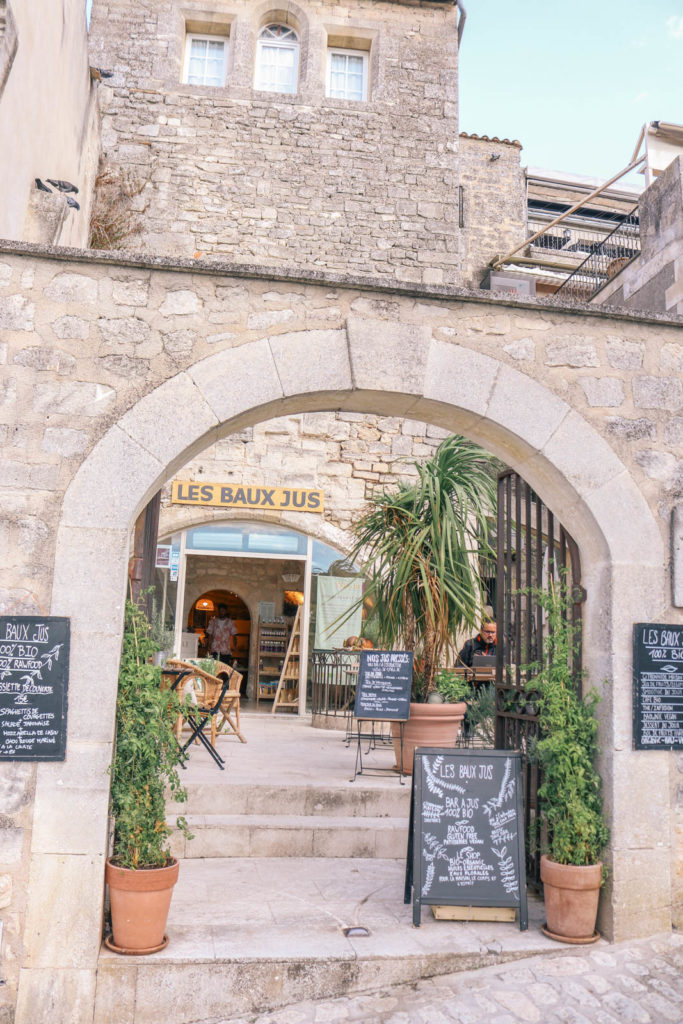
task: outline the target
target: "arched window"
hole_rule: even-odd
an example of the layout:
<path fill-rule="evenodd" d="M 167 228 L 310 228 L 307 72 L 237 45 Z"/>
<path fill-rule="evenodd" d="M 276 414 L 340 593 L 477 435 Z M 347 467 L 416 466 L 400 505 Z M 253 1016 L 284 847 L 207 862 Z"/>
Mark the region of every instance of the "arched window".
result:
<path fill-rule="evenodd" d="M 260 90 L 283 93 L 296 94 L 298 83 L 299 49 L 299 39 L 295 31 L 287 26 L 277 24 L 265 26 L 259 34 L 256 59 L 255 88 Z"/>

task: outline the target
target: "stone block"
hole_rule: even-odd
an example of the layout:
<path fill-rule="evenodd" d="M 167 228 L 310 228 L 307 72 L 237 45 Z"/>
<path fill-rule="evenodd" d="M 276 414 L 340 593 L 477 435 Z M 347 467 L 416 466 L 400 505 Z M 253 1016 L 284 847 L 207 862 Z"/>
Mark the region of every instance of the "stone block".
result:
<path fill-rule="evenodd" d="M 608 434 L 630 441 L 643 440 L 655 440 L 657 433 L 657 428 L 654 422 L 645 418 L 633 419 L 616 416 L 607 416 L 605 421 Z"/>
<path fill-rule="evenodd" d="M 43 384 L 37 383 L 34 389 L 32 408 L 34 412 L 42 413 L 48 412 L 52 415 L 79 415 L 89 417 L 103 416 L 110 412 L 116 398 L 115 390 L 104 383 L 64 381 Z"/>
<path fill-rule="evenodd" d="M 616 478 L 624 471 L 623 465 L 613 450 L 593 427 L 586 422 L 578 413 L 572 411 L 564 419 L 552 436 L 543 447 L 543 453 L 555 468 L 561 472 L 583 498 L 607 482 Z"/>
<path fill-rule="evenodd" d="M 97 280 L 86 275 L 68 272 L 61 272 L 56 274 L 50 283 L 44 290 L 45 297 L 55 302 L 62 303 L 96 303 L 98 293 Z"/>
<path fill-rule="evenodd" d="M 101 941 L 104 886 L 104 856 L 45 854 L 33 854 L 31 858 L 29 880 L 29 903 L 24 940 L 26 949 L 25 966 L 33 968 L 59 968 L 58 975 L 71 969 L 95 969 Z M 91 995 L 90 1011 L 91 1015 L 94 996 L 94 988 Z"/>
<path fill-rule="evenodd" d="M 22 860 L 22 854 L 24 835 L 24 830 L 21 828 L 7 827 L 0 827 L 0 864 L 5 868 L 19 864 Z"/>
<path fill-rule="evenodd" d="M 16 331 L 33 331 L 35 318 L 35 304 L 19 294 L 6 297 L 0 298 L 0 329 Z"/>
<path fill-rule="evenodd" d="M 665 562 L 661 536 L 654 518 L 643 495 L 628 474 L 623 473 L 606 482 L 585 497 L 586 504 L 599 524 L 612 558 L 617 562 L 661 567 Z M 628 508 L 628 515 L 623 514 Z"/>
<path fill-rule="evenodd" d="M 146 306 L 149 298 L 149 282 L 145 279 L 129 279 L 127 280 L 114 280 L 112 283 L 112 298 L 115 303 L 120 305 L 135 306 Z"/>
<path fill-rule="evenodd" d="M 165 316 L 191 315 L 201 311 L 203 303 L 197 293 L 188 289 L 179 289 L 174 291 L 170 290 L 167 292 L 164 300 L 159 308 L 159 312 Z"/>
<path fill-rule="evenodd" d="M 683 385 L 679 379 L 670 377 L 641 376 L 634 378 L 632 385 L 634 405 L 641 408 L 663 409 L 672 412 L 679 411 L 683 402 Z"/>
<path fill-rule="evenodd" d="M 660 367 L 663 373 L 683 374 L 683 345 L 671 343 L 665 345 L 661 348 L 660 355 Z"/>
<path fill-rule="evenodd" d="M 347 327 L 353 380 L 355 387 L 378 392 L 400 392 L 411 395 L 422 393 L 430 344 L 430 330 L 425 327 L 388 323 L 382 320 L 361 319 L 357 317 L 349 317 Z"/>
<path fill-rule="evenodd" d="M 128 527 L 119 531 L 73 527 L 61 525 L 57 540 L 51 610 L 51 614 L 71 616 L 72 633 L 87 633 L 119 636 L 122 627 L 128 557 Z"/>
<path fill-rule="evenodd" d="M 531 449 L 540 450 L 557 430 L 569 412 L 569 407 L 559 398 L 542 385 L 513 368 L 501 365 L 497 375 L 486 412 L 487 418 L 517 437 Z"/>
<path fill-rule="evenodd" d="M 638 342 L 630 342 L 618 336 L 607 337 L 606 344 L 607 357 L 610 366 L 615 369 L 622 370 L 638 370 L 642 368 L 645 351 L 645 344 Z"/>
<path fill-rule="evenodd" d="M 18 995 L 14 1024 L 92 1024 L 96 982 L 95 965 L 88 970 L 22 969 L 20 973 Z"/>
<path fill-rule="evenodd" d="M 235 349 L 225 350 L 196 363 L 189 371 L 189 375 L 198 387 L 205 400 L 221 422 L 232 419 L 241 413 L 283 398 L 284 394 L 276 369 L 271 348 L 267 339 L 261 339 Z"/>
<path fill-rule="evenodd" d="M 0 766 L 0 806 L 5 815 L 14 815 L 20 812 L 22 808 L 30 804 L 33 794 L 33 766 L 27 763 L 13 762 L 2 762 Z"/>
<path fill-rule="evenodd" d="M 635 458 L 637 463 L 650 478 L 658 481 L 668 488 L 676 488 L 683 480 L 683 462 L 679 460 L 671 453 L 652 449 L 637 452 Z"/>
<path fill-rule="evenodd" d="M 58 349 L 52 349 L 41 346 L 35 346 L 23 349 L 16 353 L 13 360 L 14 364 L 31 368 L 39 372 L 52 372 L 62 375 L 70 374 L 76 365 L 76 359 L 71 355 Z"/>
<path fill-rule="evenodd" d="M 663 430 L 663 439 L 665 443 L 678 446 L 683 445 L 683 417 L 667 417 Z"/>
<path fill-rule="evenodd" d="M 125 433 L 163 465 L 181 466 L 213 440 L 213 432 L 218 425 L 218 418 L 205 400 L 197 386 L 188 374 L 182 373 L 171 378 L 144 397 L 119 420 L 119 426 Z M 189 410 L 192 415 L 185 415 Z"/>
<path fill-rule="evenodd" d="M 137 317 L 109 318 L 100 317 L 97 324 L 101 339 L 104 345 L 121 350 L 129 346 L 139 345 L 147 341 L 150 336 L 150 328 L 147 322 Z"/>
<path fill-rule="evenodd" d="M 625 397 L 624 386 L 620 379 L 607 377 L 584 377 L 579 380 L 589 406 L 611 408 L 620 406 L 623 402 Z"/>
<path fill-rule="evenodd" d="M 90 627 L 84 633 L 72 627 L 71 638 L 68 725 L 68 735 L 69 741 L 97 744 L 111 744 L 114 738 L 116 697 L 121 647 L 120 637 L 115 627 L 119 624 L 117 620 L 110 624 L 110 634 L 95 633 Z"/>
<path fill-rule="evenodd" d="M 71 315 L 64 315 L 53 322 L 51 326 L 54 333 L 60 340 L 74 339 L 75 340 L 88 340 L 90 332 L 90 324 L 87 320 Z"/>
<path fill-rule="evenodd" d="M 63 507 L 62 522 L 66 525 L 110 529 L 128 529 L 159 483 L 167 467 L 118 426 L 114 426 L 101 438 L 77 472 L 66 493 Z M 174 411 L 170 408 L 166 414 L 171 417 Z M 162 427 L 160 422 L 156 428 L 161 431 Z"/>
<path fill-rule="evenodd" d="M 677 504 L 672 511 L 671 518 L 671 542 L 672 564 L 672 602 L 675 607 L 683 607 L 683 504 Z"/>
<path fill-rule="evenodd" d="M 135 1024 L 135 990 L 137 974 L 137 966 L 123 967 L 118 958 L 112 962 L 103 958 L 98 965 L 94 1015 L 92 1024 Z"/>
<path fill-rule="evenodd" d="M 0 263 L 0 287 L 6 287 L 11 283 L 12 273 L 12 266 L 5 263 Z"/>
<path fill-rule="evenodd" d="M 190 330 L 180 330 L 166 333 L 162 333 L 164 350 L 171 356 L 181 355 L 185 355 L 191 352 L 198 339 L 198 335 L 196 331 Z"/>
<path fill-rule="evenodd" d="M 268 331 L 275 327 L 291 322 L 295 316 L 293 309 L 284 309 L 278 310 L 250 313 L 248 317 L 247 326 L 249 330 L 258 331 Z"/>
<path fill-rule="evenodd" d="M 78 743 L 69 735 L 67 758 L 64 762 L 46 763 L 39 766 L 36 785 L 32 842 L 32 854 L 48 854 L 58 849 L 62 854 L 86 855 L 94 857 L 106 855 L 109 792 L 110 779 L 108 771 L 111 762 L 112 744 Z"/>
<path fill-rule="evenodd" d="M 89 436 L 85 431 L 68 428 L 46 427 L 41 444 L 41 450 L 65 457 L 81 454 L 87 449 L 89 442 Z"/>
<path fill-rule="evenodd" d="M 588 340 L 578 334 L 577 336 L 567 336 L 554 341 L 546 342 L 546 356 L 545 361 L 547 366 L 565 366 L 574 367 L 599 366 L 599 361 L 596 347 L 592 340 Z"/>
<path fill-rule="evenodd" d="M 351 388 L 352 382 L 346 334 L 345 330 L 328 330 L 324 331 L 307 331 L 288 333 L 269 338 L 269 342 L 278 375 L 285 395 L 291 395 L 315 392 L 343 392 Z"/>
<path fill-rule="evenodd" d="M 535 342 L 529 337 L 516 340 L 504 346 L 503 351 L 516 361 L 521 362 L 531 362 L 535 360 L 536 348 Z"/>

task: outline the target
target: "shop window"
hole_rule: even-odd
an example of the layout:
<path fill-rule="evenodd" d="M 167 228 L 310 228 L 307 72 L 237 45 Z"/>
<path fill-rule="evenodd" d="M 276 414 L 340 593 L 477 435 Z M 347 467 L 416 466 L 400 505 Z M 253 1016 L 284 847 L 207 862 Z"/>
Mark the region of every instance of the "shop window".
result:
<path fill-rule="evenodd" d="M 182 81 L 188 84 L 204 86 L 223 87 L 226 80 L 228 49 L 228 38 L 219 36 L 201 35 L 189 32 L 186 37 L 184 66 Z"/>
<path fill-rule="evenodd" d="M 330 47 L 327 52 L 327 68 L 326 95 L 330 97 L 356 101 L 366 101 L 368 90 L 368 53 L 358 50 Z"/>
<path fill-rule="evenodd" d="M 259 34 L 257 48 L 254 87 L 259 90 L 273 92 L 293 94 L 297 92 L 299 71 L 299 54 L 300 46 L 298 34 L 290 27 L 279 24 L 272 24 L 264 27 Z"/>

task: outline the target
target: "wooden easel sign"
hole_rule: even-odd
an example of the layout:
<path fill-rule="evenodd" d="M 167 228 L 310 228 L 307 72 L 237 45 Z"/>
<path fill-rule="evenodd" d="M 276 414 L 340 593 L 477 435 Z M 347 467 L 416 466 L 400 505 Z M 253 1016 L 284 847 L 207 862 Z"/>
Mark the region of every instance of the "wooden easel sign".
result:
<path fill-rule="evenodd" d="M 441 748 L 419 748 L 415 751 L 404 901 L 413 904 L 413 925 L 420 926 L 422 905 L 441 906 L 513 908 L 518 911 L 521 931 L 528 928 L 521 772 L 521 755 L 512 751 Z"/>

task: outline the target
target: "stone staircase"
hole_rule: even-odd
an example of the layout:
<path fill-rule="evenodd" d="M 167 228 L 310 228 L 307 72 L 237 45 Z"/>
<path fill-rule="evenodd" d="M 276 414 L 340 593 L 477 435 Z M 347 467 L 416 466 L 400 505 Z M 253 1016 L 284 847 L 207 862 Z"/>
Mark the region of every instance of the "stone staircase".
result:
<path fill-rule="evenodd" d="M 410 783 L 400 787 L 397 777 L 392 788 L 364 788 L 361 776 L 354 785 L 332 789 L 328 786 L 284 783 L 280 787 L 239 784 L 188 785 L 188 803 L 169 805 L 169 821 L 173 826 L 177 815 L 184 815 L 194 837 L 190 842 L 177 831 L 172 839 L 172 852 L 178 859 L 219 858 L 405 858 L 410 798 Z"/>
<path fill-rule="evenodd" d="M 202 749 L 193 749 L 185 778 L 188 803 L 168 805 L 169 822 L 184 814 L 195 838 L 188 842 L 177 830 L 172 837 L 173 853 L 181 860 L 179 881 L 174 891 L 167 929 L 170 940 L 167 948 L 151 957 L 119 957 L 103 948 L 98 965 L 95 1024 L 228 1024 L 238 1017 L 283 1007 L 303 1000 L 382 990 L 386 986 L 537 954 L 557 947 L 541 934 L 542 906 L 530 901 L 530 931 L 521 933 L 516 925 L 435 921 L 425 908 L 420 929 L 412 926 L 412 908 L 403 903 L 411 780 L 402 787 L 393 773 L 378 777 L 360 776 L 352 783 L 354 751 L 346 748 L 340 735 L 310 728 L 307 723 L 244 715 L 248 745 L 219 738 L 227 769 L 220 773 Z M 393 763 L 392 753 L 382 748 L 368 758 L 377 767 Z M 364 935 L 347 931 L 362 925 Z"/>

